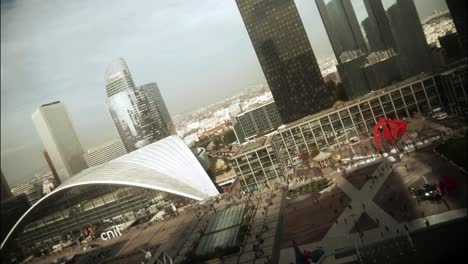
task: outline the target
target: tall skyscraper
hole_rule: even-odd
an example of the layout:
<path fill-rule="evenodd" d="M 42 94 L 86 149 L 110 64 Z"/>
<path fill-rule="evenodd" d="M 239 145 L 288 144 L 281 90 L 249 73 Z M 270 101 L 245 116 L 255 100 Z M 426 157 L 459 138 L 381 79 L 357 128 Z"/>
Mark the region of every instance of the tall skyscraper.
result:
<path fill-rule="evenodd" d="M 418 74 L 422 72 L 432 72 L 430 52 L 413 0 L 315 0 L 338 62 L 337 68 L 349 98 L 354 98 L 404 79 Z"/>
<path fill-rule="evenodd" d="M 324 83 L 318 65 L 295 4 L 293 0 L 236 0 L 241 15 L 272 93 L 283 123 L 289 123 L 303 117 L 320 111 L 332 105 L 332 99 L 324 88 Z"/>
<path fill-rule="evenodd" d="M 106 85 L 106 92 L 108 98 L 118 93 L 127 89 L 131 89 L 135 87 L 132 77 L 126 62 L 123 58 L 118 58 L 117 60 L 111 63 L 108 67 L 106 71 L 105 77 Z"/>
<path fill-rule="evenodd" d="M 43 150 L 43 155 L 53 176 L 54 178 L 54 186 L 56 187 L 60 185 L 61 183 L 61 181 L 57 172 L 49 155 L 46 149 Z"/>
<path fill-rule="evenodd" d="M 4 176 L 3 172 L 0 168 L 1 175 L 0 188 L 1 186 L 0 192 L 1 190 L 1 201 L 3 201 L 12 197 L 12 195 L 10 187 Z"/>
<path fill-rule="evenodd" d="M 404 78 L 414 76 L 423 72 L 428 73 L 432 72 L 430 52 L 416 7 L 413 0 L 388 0 L 382 1 L 382 5 L 385 11 L 394 41 L 394 51 L 399 54 L 400 62 L 402 70 L 402 74 Z"/>
<path fill-rule="evenodd" d="M 106 100 L 106 104 L 118 132 L 127 152 L 132 151 L 176 133 L 175 127 L 156 83 L 150 83 L 137 87 L 134 83 L 127 65 L 123 59 L 119 59 L 110 65 L 106 72 L 106 89 L 108 97 Z"/>
<path fill-rule="evenodd" d="M 468 47 L 467 43 L 466 28 L 468 22 L 467 19 L 467 1 L 465 0 L 446 0 L 447 5 L 452 18 L 461 41 L 465 51 Z"/>
<path fill-rule="evenodd" d="M 64 104 L 59 101 L 49 103 L 41 106 L 33 113 L 32 118 L 37 131 L 48 154 L 62 182 L 67 178 L 72 176 L 87 168 L 86 164 L 83 158 L 83 149 L 73 125 Z"/>

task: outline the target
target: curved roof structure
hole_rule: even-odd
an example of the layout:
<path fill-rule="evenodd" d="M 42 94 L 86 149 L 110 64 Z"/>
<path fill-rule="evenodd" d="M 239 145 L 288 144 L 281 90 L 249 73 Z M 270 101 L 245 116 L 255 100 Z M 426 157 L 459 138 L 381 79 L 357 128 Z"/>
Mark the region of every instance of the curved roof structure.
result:
<path fill-rule="evenodd" d="M 49 199 L 53 199 L 55 195 L 71 188 L 79 186 L 100 184 L 134 186 L 152 189 L 166 192 L 198 200 L 208 198 L 220 194 L 192 152 L 178 136 L 171 136 L 146 146 L 130 153 L 98 166 L 92 167 L 70 178 L 52 192 L 42 198 L 36 203 L 20 218 L 7 235 L 2 243 L 0 248 L 2 248 L 10 236 L 27 215 L 31 212 L 39 205 L 46 204 Z"/>

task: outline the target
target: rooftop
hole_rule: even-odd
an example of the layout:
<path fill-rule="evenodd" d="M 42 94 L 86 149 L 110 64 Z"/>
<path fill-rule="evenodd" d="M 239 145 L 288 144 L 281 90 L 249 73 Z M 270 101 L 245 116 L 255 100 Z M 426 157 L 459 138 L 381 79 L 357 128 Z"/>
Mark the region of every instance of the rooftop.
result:
<path fill-rule="evenodd" d="M 237 151 L 232 157 L 236 157 L 247 153 L 257 149 L 271 145 L 272 138 L 276 131 L 273 131 L 273 132 L 261 137 L 256 139 L 256 140 L 242 144 Z"/>
<path fill-rule="evenodd" d="M 108 146 L 112 145 L 121 141 L 120 139 L 116 138 L 113 139 L 99 145 L 93 147 L 89 149 L 88 149 L 87 153 L 91 153 L 104 148 Z"/>
<path fill-rule="evenodd" d="M 59 101 L 53 101 L 55 102 L 47 103 L 40 106 L 43 107 L 51 105 L 58 104 L 61 102 Z"/>

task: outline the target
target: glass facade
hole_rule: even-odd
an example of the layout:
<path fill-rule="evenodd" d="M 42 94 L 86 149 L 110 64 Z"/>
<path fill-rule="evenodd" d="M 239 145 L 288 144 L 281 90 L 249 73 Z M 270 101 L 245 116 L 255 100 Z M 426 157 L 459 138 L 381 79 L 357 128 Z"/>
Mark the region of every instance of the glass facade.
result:
<path fill-rule="evenodd" d="M 237 155 L 233 157 L 235 171 L 240 181 L 241 187 L 243 191 L 249 191 L 261 189 L 267 186 L 271 186 L 276 183 L 283 181 L 283 171 L 275 152 L 269 142 L 259 148 Z"/>
<path fill-rule="evenodd" d="M 380 117 L 395 119 L 409 119 L 417 113 L 430 116 L 432 109 L 443 106 L 437 89 L 434 76 L 423 80 L 419 80 L 406 85 L 391 89 L 381 90 L 366 98 L 359 101 L 340 108 L 323 115 L 285 129 L 280 129 L 273 137 L 273 143 L 276 147 L 278 157 L 284 159 L 281 163 L 286 164 L 290 163 L 302 153 L 309 152 L 313 149 L 320 149 L 325 147 L 329 149 L 335 149 L 350 144 L 350 139 L 356 137 L 359 139 L 369 138 L 372 134 L 372 130 L 375 124 Z"/>
<path fill-rule="evenodd" d="M 395 82 L 424 72 L 428 73 L 432 71 L 429 51 L 413 0 L 315 0 L 339 64 L 337 68 L 349 98 L 355 98 L 371 91 L 385 87 Z"/>
<path fill-rule="evenodd" d="M 239 124 L 245 138 L 249 138 L 261 135 L 274 130 L 282 124 L 275 102 L 272 102 L 259 107 L 240 114 L 235 117 L 237 123 Z"/>
<path fill-rule="evenodd" d="M 330 107 L 332 103 L 331 97 L 324 88 L 323 80 L 314 54 L 311 47 L 297 9 L 293 0 L 236 0 L 238 7 L 269 86 L 271 90 L 283 123 L 288 123 Z"/>
<path fill-rule="evenodd" d="M 317 114 L 300 120 L 277 130 L 274 135 L 267 138 L 264 143 L 259 139 L 249 144 L 241 146 L 240 150 L 234 156 L 236 174 L 244 191 L 253 190 L 271 185 L 271 183 L 284 181 L 284 169 L 300 157 L 304 153 L 309 153 L 313 150 L 326 148 L 331 150 L 343 147 L 351 143 L 351 138 L 364 139 L 371 137 L 373 128 L 380 117 L 406 120 L 411 118 L 416 114 L 430 115 L 433 109 L 442 107 L 442 98 L 439 91 L 447 88 L 438 85 L 436 76 L 420 78 L 415 78 L 399 85 L 377 91 L 369 95 L 347 103 L 341 106 L 325 110 L 323 114 Z M 466 86 L 454 85 L 459 92 L 466 91 Z M 461 78 L 452 78 L 454 82 L 461 83 Z"/>
<path fill-rule="evenodd" d="M 108 96 L 106 103 L 114 123 L 127 152 L 132 151 L 176 133 L 175 128 L 167 108 L 157 85 L 153 82 L 136 87 L 133 82 L 125 61 L 121 59 L 109 66 L 107 71 L 106 88 Z"/>
<path fill-rule="evenodd" d="M 54 199 L 50 199 L 45 203 L 40 204 L 21 222 L 21 226 L 15 229 L 15 233 L 9 242 L 21 248 L 26 255 L 43 250 L 51 250 L 53 246 L 65 240 L 69 234 L 74 240 L 79 237 L 82 229 L 91 225 L 95 226 L 97 236 L 109 227 L 152 215 L 158 211 L 170 207 L 170 202 L 180 206 L 187 204 L 191 199 L 163 192 L 136 187 L 113 185 L 84 185 L 64 190 L 54 195 Z"/>
<path fill-rule="evenodd" d="M 451 113 L 454 113 L 467 116 L 468 110 L 468 79 L 467 66 L 465 65 L 455 69 L 445 72 L 441 74 L 437 77 L 437 84 L 441 87 L 440 92 L 445 109 Z M 433 96 L 430 93 L 429 96 Z"/>

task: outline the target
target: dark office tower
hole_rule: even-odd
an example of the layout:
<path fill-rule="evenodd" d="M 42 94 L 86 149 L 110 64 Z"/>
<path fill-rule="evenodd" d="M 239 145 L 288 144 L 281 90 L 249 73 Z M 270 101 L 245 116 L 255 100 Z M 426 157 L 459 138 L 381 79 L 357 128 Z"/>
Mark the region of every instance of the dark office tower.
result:
<path fill-rule="evenodd" d="M 28 199 L 26 194 L 22 193 L 22 194 L 16 196 L 12 196 L 12 197 L 6 200 L 2 200 L 0 204 L 0 238 L 2 242 L 8 233 L 14 225 L 25 212 L 29 209 L 31 205 Z"/>
<path fill-rule="evenodd" d="M 286 124 L 306 116 L 320 111 L 332 105 L 332 100 L 325 89 L 322 77 L 314 54 L 308 39 L 297 9 L 293 0 L 236 0 L 241 15 L 272 93 L 282 120 Z"/>
<path fill-rule="evenodd" d="M 351 4 L 351 0 L 332 0 L 325 4 L 324 0 L 316 1 L 324 24 L 330 39 L 334 51 L 338 59 L 342 53 L 348 51 L 359 50 L 363 52 L 367 50 L 366 43 L 359 24 Z"/>
<path fill-rule="evenodd" d="M 1 186 L 0 192 L 1 190 L 1 201 L 3 201 L 12 197 L 12 195 L 10 187 L 4 176 L 3 172 L 0 168 L 1 175 L 0 188 Z"/>
<path fill-rule="evenodd" d="M 46 149 L 43 150 L 43 155 L 53 176 L 54 178 L 54 183 L 55 187 L 59 186 L 61 183 L 61 181 L 57 172 L 49 155 Z"/>
<path fill-rule="evenodd" d="M 443 52 L 446 63 L 452 63 L 458 60 L 463 59 L 466 55 L 466 51 L 463 49 L 459 35 L 457 32 L 447 32 L 445 35 L 438 38 L 439 40 L 440 45 L 443 49 Z"/>
<path fill-rule="evenodd" d="M 465 0 L 446 0 L 447 5 L 457 31 L 460 37 L 463 46 L 465 51 L 468 47 L 467 42 L 466 30 L 466 26 L 468 22 L 467 19 L 467 1 Z"/>
<path fill-rule="evenodd" d="M 367 26 L 370 31 L 365 33 L 368 39 L 372 39 L 374 43 L 373 47 L 369 41 L 369 50 L 374 51 L 385 50 L 394 47 L 394 41 L 392 38 L 392 34 L 385 11 L 382 4 L 381 0 L 352 0 L 355 9 L 359 12 L 368 16 L 360 23 L 364 29 L 364 24 L 368 24 Z M 360 8 L 358 2 L 363 2 L 365 9 L 362 9 L 362 5 Z"/>
<path fill-rule="evenodd" d="M 386 12 L 394 40 L 395 44 L 394 49 L 400 55 L 400 57 L 403 78 L 407 78 L 419 74 L 422 72 L 432 72 L 430 52 L 418 14 L 415 6 L 413 0 L 394 0 L 392 1 L 386 1 Z M 392 2 L 394 4 L 387 4 Z"/>

